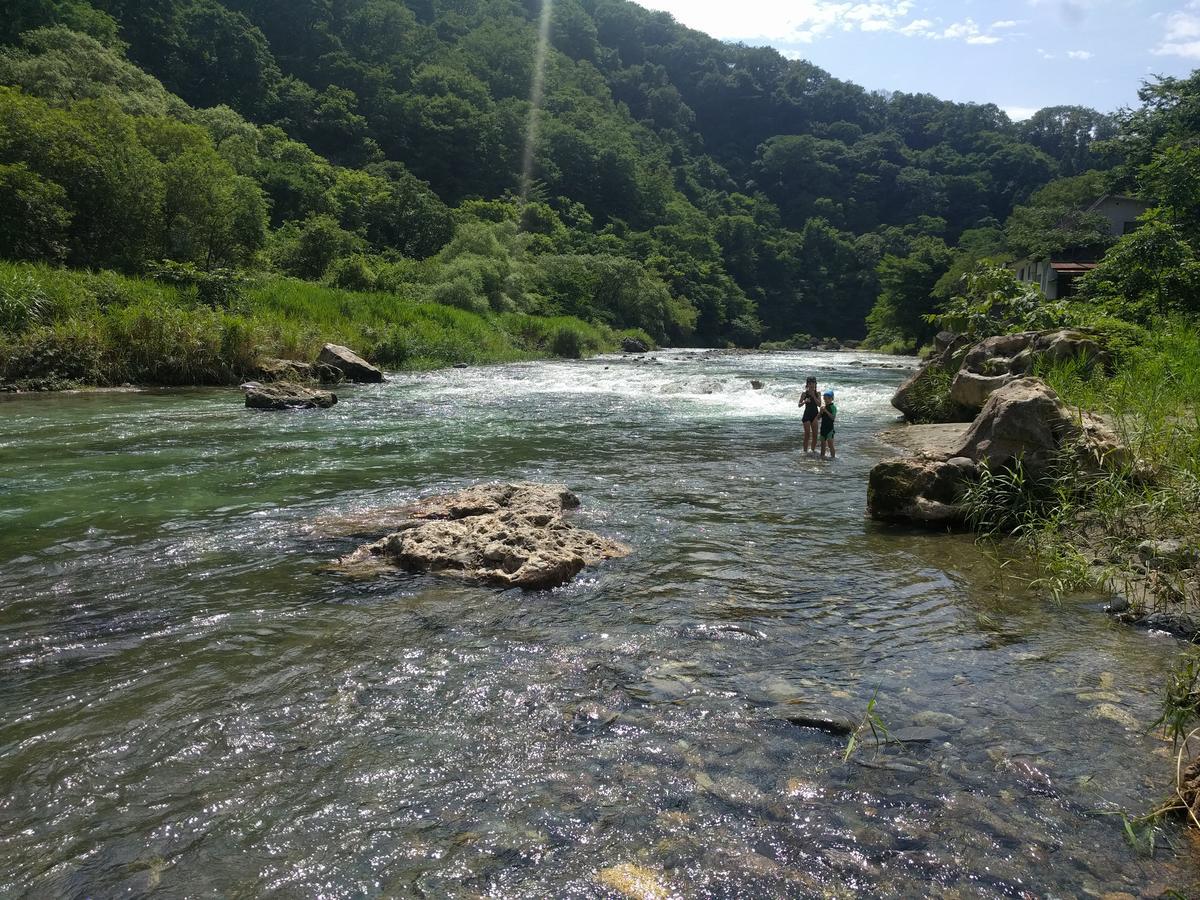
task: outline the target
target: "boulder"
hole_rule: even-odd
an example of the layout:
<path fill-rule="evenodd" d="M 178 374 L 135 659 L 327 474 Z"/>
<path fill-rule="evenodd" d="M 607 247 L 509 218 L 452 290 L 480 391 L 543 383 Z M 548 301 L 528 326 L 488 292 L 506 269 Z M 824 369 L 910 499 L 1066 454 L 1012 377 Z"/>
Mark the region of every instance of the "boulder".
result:
<path fill-rule="evenodd" d="M 310 364 L 294 360 L 274 358 L 263 358 L 258 361 L 255 373 L 259 381 L 268 382 L 287 381 L 291 382 L 310 381 L 314 379 L 314 367 Z"/>
<path fill-rule="evenodd" d="M 1007 384 L 994 391 L 953 455 L 987 463 L 993 469 L 1006 467 L 1019 458 L 1027 472 L 1035 476 L 1046 471 L 1065 449 L 1076 445 L 1084 461 L 1098 468 L 1120 467 L 1129 463 L 1129 454 L 1106 423 L 1091 414 L 1074 414 L 1064 405 L 1055 392 L 1038 378 L 1023 378 Z"/>
<path fill-rule="evenodd" d="M 341 384 L 345 379 L 344 375 L 341 369 L 335 366 L 322 363 L 318 363 L 312 367 L 314 378 L 322 384 Z"/>
<path fill-rule="evenodd" d="M 972 414 L 969 410 L 952 404 L 946 390 L 959 367 L 970 343 L 969 338 L 944 331 L 935 339 L 935 351 L 915 373 L 903 383 L 892 398 L 892 405 L 910 421 L 966 422 L 971 420 Z"/>
<path fill-rule="evenodd" d="M 547 589 L 569 582 L 586 567 L 630 554 L 631 550 L 620 543 L 574 526 L 564 518 L 564 511 L 580 506 L 578 498 L 564 486 L 517 483 L 479 485 L 456 493 L 430 498 L 407 508 L 407 517 L 395 532 L 340 559 L 334 568 L 353 573 L 372 572 L 389 569 L 449 575 L 506 588 Z"/>
<path fill-rule="evenodd" d="M 622 351 L 629 354 L 644 354 L 649 352 L 651 348 L 643 341 L 637 338 L 627 337 L 622 342 Z"/>
<path fill-rule="evenodd" d="M 339 345 L 331 344 L 325 344 L 317 358 L 317 364 L 338 368 L 347 380 L 360 383 L 380 383 L 384 381 L 383 373 L 347 348 Z"/>
<path fill-rule="evenodd" d="M 1173 572 L 1192 567 L 1200 567 L 1200 546 L 1192 545 L 1178 539 L 1144 540 L 1137 549 L 1138 558 L 1146 569 Z"/>
<path fill-rule="evenodd" d="M 934 342 L 934 354 L 897 392 L 891 403 L 911 421 L 970 421 L 984 406 L 992 392 L 1018 378 L 1032 374 L 1040 366 L 1078 358 L 1085 366 L 1108 363 L 1108 357 L 1094 336 L 1072 329 L 992 336 L 971 345 L 968 338 L 949 332 L 939 333 Z M 949 383 L 949 396 L 944 394 Z"/>
<path fill-rule="evenodd" d="M 337 398 L 333 393 L 309 388 L 289 382 L 282 381 L 269 384 L 263 384 L 259 382 L 249 382 L 240 386 L 245 393 L 245 404 L 247 408 L 273 411 L 303 409 L 328 408 L 336 404 Z"/>
<path fill-rule="evenodd" d="M 965 520 L 965 511 L 961 504 L 963 493 L 968 485 L 978 477 L 978 469 L 972 460 L 960 457 L 944 460 L 931 457 L 913 457 L 886 461 L 878 464 L 871 470 L 868 483 L 868 509 L 871 516 L 880 521 L 903 522 L 945 527 L 962 525 Z"/>
<path fill-rule="evenodd" d="M 765 384 L 763 381 L 756 379 L 752 379 L 750 383 L 753 390 L 758 391 L 765 389 Z"/>
<path fill-rule="evenodd" d="M 1011 374 L 1004 374 L 992 376 L 977 374 L 963 368 L 955 375 L 950 390 L 950 397 L 956 408 L 980 410 L 994 391 L 1019 377 Z"/>
<path fill-rule="evenodd" d="M 1051 365 L 1073 359 L 1080 360 L 1086 368 L 1098 363 L 1106 366 L 1109 359 L 1093 336 L 1069 328 L 1043 332 L 1030 332 L 990 337 L 974 345 L 965 356 L 951 389 L 952 397 L 957 405 L 976 412 L 982 409 L 993 391 L 1017 378 L 1029 375 L 1042 365 Z"/>

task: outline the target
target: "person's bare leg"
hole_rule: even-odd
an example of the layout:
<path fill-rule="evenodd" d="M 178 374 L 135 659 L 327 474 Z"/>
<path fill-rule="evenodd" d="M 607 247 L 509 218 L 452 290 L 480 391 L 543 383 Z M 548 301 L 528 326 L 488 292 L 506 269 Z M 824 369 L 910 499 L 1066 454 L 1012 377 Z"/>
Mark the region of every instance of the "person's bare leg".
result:
<path fill-rule="evenodd" d="M 834 440 L 832 438 L 827 441 L 829 449 L 831 459 L 836 459 L 836 452 Z"/>
<path fill-rule="evenodd" d="M 820 459 L 826 459 L 827 440 L 821 440 L 820 445 Z"/>

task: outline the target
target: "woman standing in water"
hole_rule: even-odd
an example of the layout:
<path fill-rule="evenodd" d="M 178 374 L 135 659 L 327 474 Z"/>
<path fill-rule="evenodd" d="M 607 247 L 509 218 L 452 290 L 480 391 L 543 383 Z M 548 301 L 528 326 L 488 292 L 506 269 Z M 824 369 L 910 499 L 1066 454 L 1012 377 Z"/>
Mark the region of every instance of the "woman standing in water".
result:
<path fill-rule="evenodd" d="M 818 431 L 819 425 L 818 421 L 820 414 L 821 400 L 817 385 L 817 379 L 810 375 L 806 381 L 805 389 L 798 404 L 804 409 L 802 420 L 804 427 L 804 452 L 814 452 L 818 449 L 819 443 Z"/>

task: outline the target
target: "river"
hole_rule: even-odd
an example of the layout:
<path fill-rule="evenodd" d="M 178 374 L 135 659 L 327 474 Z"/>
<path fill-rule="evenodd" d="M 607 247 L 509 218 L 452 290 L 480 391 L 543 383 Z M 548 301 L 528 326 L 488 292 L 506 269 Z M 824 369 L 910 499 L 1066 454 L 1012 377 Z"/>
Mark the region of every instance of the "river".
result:
<path fill-rule="evenodd" d="M 1144 730 L 1157 714 L 1157 688 L 1178 647 L 1173 638 L 1112 625 L 1095 597 L 1054 601 L 1031 590 L 970 539 L 879 526 L 864 519 L 866 472 L 892 452 L 875 435 L 896 417 L 887 400 L 910 363 L 862 354 L 707 355 L 679 350 L 640 362 L 615 358 L 397 375 L 386 385 L 345 388 L 331 412 L 254 414 L 228 389 L 0 398 L 0 896 L 606 896 L 598 871 L 629 864 L 680 897 L 1081 897 L 1194 885 L 1199 873 L 1183 830 L 1167 830 L 1154 857 L 1128 846 L 1118 811 L 1142 812 L 1162 795 L 1173 767 L 1170 744 Z M 516 478 L 566 482 L 584 499 L 575 521 L 630 543 L 636 552 L 554 592 L 521 594 L 412 575 L 357 582 L 320 569 L 359 542 L 319 523 L 478 481 Z M 829 707 L 860 718 L 871 698 L 888 729 L 924 728 L 928 742 L 878 745 L 868 735 L 845 763 L 846 738 L 788 723 L 786 713 Z M 840 458 L 825 463 L 803 456 L 795 398 L 807 374 L 838 390 Z"/>

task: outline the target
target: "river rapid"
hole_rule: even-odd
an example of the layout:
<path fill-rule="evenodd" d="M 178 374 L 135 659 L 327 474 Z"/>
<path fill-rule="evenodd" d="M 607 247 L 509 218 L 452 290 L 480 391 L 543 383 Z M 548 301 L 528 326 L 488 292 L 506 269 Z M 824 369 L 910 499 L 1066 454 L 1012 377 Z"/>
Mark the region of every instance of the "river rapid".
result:
<path fill-rule="evenodd" d="M 642 361 L 613 358 L 398 375 L 385 385 L 346 388 L 328 413 L 255 414 L 228 389 L 0 398 L 0 896 L 608 897 L 607 868 L 636 865 L 673 895 L 692 897 L 1090 897 L 1171 887 L 1190 897 L 1198 878 L 1188 834 L 1170 829 L 1154 858 L 1127 845 L 1118 811 L 1142 812 L 1162 795 L 1174 769 L 1170 744 L 1144 730 L 1157 714 L 1157 688 L 1178 647 L 1172 638 L 1112 625 L 1095 597 L 1055 602 L 1028 588 L 971 539 L 883 527 L 864 519 L 866 472 L 892 453 L 875 435 L 896 417 L 887 400 L 911 363 L 863 354 L 708 355 L 680 350 Z M 636 551 L 556 591 L 522 594 L 413 575 L 358 582 L 320 569 L 360 540 L 321 523 L 494 478 L 567 482 L 584 500 L 576 522 L 629 543 Z M 831 464 L 803 456 L 796 398 L 806 374 L 839 391 L 839 459 Z M 887 728 L 931 740 L 878 746 L 868 734 L 847 763 L 845 738 L 788 723 L 787 714 L 829 708 L 860 719 L 871 699 Z"/>

